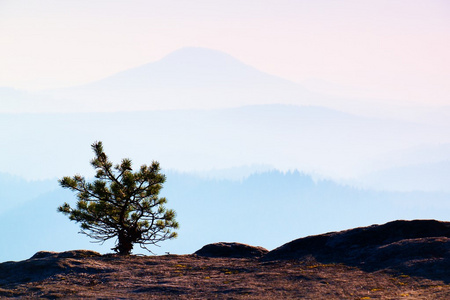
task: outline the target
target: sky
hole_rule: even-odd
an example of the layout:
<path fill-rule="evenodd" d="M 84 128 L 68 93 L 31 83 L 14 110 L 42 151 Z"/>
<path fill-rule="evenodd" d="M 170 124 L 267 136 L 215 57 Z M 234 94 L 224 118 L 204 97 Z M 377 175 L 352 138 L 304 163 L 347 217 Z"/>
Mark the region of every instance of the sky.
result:
<path fill-rule="evenodd" d="M 91 82 L 130 68 L 158 60 L 171 52 L 184 47 L 204 47 L 223 51 L 262 71 L 304 84 L 308 88 L 338 95 L 375 98 L 404 103 L 450 105 L 450 57 L 450 2 L 443 0 L 364 0 L 317 0 L 313 1 L 297 0 L 226 0 L 158 1 L 124 0 L 0 0 L 0 86 L 34 90 L 72 86 Z"/>

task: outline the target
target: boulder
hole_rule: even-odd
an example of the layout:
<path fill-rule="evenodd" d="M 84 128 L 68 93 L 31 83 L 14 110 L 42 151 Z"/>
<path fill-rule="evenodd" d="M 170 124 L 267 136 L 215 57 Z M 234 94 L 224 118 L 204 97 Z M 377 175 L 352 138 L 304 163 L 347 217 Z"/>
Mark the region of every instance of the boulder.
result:
<path fill-rule="evenodd" d="M 60 252 L 44 251 L 40 251 L 33 255 L 30 259 L 45 258 L 50 258 L 48 257 L 57 258 L 79 258 L 92 257 L 101 256 L 101 254 L 95 251 L 87 250 L 69 250 L 71 251 Z"/>
<path fill-rule="evenodd" d="M 210 257 L 218 257 L 241 258 L 259 258 L 268 253 L 268 250 L 262 247 L 257 247 L 239 243 L 231 242 L 232 243 L 222 242 L 210 244 L 204 246 L 199 250 L 194 253 L 199 256 Z"/>
<path fill-rule="evenodd" d="M 29 259 L 17 262 L 11 261 L 0 263 L 0 286 L 12 283 L 18 284 L 33 281 L 39 281 L 58 274 L 65 274 L 75 272 L 90 274 L 109 271 L 108 267 L 100 262 L 94 260 L 98 257 L 101 258 L 101 254 L 97 252 L 88 250 L 73 250 L 71 251 L 59 252 L 39 251 Z"/>

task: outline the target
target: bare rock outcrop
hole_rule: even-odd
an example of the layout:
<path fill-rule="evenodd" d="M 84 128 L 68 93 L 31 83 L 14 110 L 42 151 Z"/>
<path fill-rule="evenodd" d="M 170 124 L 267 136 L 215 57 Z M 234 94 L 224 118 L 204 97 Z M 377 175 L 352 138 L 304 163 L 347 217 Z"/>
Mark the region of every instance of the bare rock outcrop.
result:
<path fill-rule="evenodd" d="M 322 262 L 342 263 L 360 268 L 369 271 L 388 269 L 410 273 L 414 275 L 430 274 L 430 270 L 442 279 L 450 279 L 450 275 L 446 275 L 450 265 L 450 222 L 445 222 L 433 220 L 415 220 L 411 221 L 399 220 L 380 225 L 375 225 L 338 232 L 334 232 L 297 239 L 281 246 L 268 253 L 261 259 L 265 261 L 278 260 L 301 259 L 312 257 Z"/>
<path fill-rule="evenodd" d="M 56 259 L 61 258 L 81 258 L 92 257 L 101 256 L 101 254 L 95 251 L 89 250 L 72 250 L 68 251 L 60 252 L 44 251 L 40 251 L 33 255 L 30 259 L 45 258 L 52 258 Z"/>
<path fill-rule="evenodd" d="M 101 256 L 101 254 L 97 252 L 88 250 L 72 250 L 74 251 L 59 252 L 39 251 L 29 259 L 17 262 L 13 261 L 5 262 L 0 264 L 0 286 L 14 282 L 15 283 L 27 282 L 40 280 L 58 274 L 76 272 L 82 272 L 89 273 L 106 271 L 103 265 L 91 265 L 82 260 L 85 258 Z"/>
<path fill-rule="evenodd" d="M 250 246 L 250 245 L 232 242 L 232 243 L 221 242 L 217 243 L 209 244 L 204 246 L 199 250 L 194 253 L 199 256 L 210 257 L 219 257 L 242 258 L 251 258 L 260 257 L 268 253 L 268 250 L 262 247 Z"/>

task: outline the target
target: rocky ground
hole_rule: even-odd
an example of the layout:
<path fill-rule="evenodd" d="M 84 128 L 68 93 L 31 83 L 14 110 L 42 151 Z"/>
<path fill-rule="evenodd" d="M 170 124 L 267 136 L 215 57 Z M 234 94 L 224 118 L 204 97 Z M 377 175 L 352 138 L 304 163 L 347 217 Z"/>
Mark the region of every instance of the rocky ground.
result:
<path fill-rule="evenodd" d="M 267 253 L 265 249 L 241 244 L 225 243 L 210 245 L 191 255 L 141 256 L 122 257 L 115 255 L 101 255 L 93 251 L 81 250 L 58 253 L 48 252 L 39 252 L 28 260 L 17 262 L 7 262 L 0 264 L 0 298 L 43 298 L 54 299 L 58 298 L 133 299 L 326 299 L 450 299 L 450 262 L 449 222 L 428 221 L 398 221 L 379 226 L 374 226 L 327 234 L 295 240 Z"/>

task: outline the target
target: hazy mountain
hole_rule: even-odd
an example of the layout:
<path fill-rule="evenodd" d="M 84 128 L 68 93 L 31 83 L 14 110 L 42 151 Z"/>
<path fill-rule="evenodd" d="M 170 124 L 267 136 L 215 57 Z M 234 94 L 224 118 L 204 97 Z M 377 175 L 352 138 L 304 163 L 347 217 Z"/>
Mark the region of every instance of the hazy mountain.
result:
<path fill-rule="evenodd" d="M 450 146 L 443 138 L 442 143 L 425 143 L 399 150 L 387 152 L 371 160 L 367 167 L 368 172 L 359 175 L 352 183 L 361 186 L 384 190 L 384 189 L 405 191 L 406 190 L 427 190 L 442 191 L 449 190 L 448 182 L 450 171 L 449 165 L 450 157 Z M 448 128 L 446 125 L 441 128 Z M 435 133 L 430 132 L 430 135 Z"/>
<path fill-rule="evenodd" d="M 46 180 L 32 181 L 26 180 L 18 176 L 15 176 L 4 173 L 0 173 L 0 213 L 3 213 L 15 207 L 17 207 L 30 200 L 40 195 L 44 194 L 57 188 L 57 184 L 56 180 Z"/>
<path fill-rule="evenodd" d="M 241 180 L 245 179 L 254 174 L 263 173 L 275 169 L 273 166 L 260 164 L 254 164 L 252 165 L 245 165 L 223 169 L 216 169 L 216 168 L 208 170 L 204 170 L 193 172 L 191 171 L 190 173 L 205 179 L 228 180 Z"/>
<path fill-rule="evenodd" d="M 380 190 L 403 191 L 445 191 L 450 192 L 450 160 L 438 162 L 403 166 L 390 168 L 374 172 L 364 176 L 361 176 L 358 180 L 363 186 Z"/>
<path fill-rule="evenodd" d="M 127 70 L 89 84 L 68 88 L 29 93 L 23 98 L 24 92 L 9 93 L 1 98 L 0 112 L 101 112 L 173 109 L 197 109 L 226 108 L 250 105 L 273 104 L 285 104 L 322 106 L 367 116 L 378 116 L 428 122 L 446 122 L 448 114 L 442 114 L 442 111 L 427 107 L 399 105 L 388 99 L 353 98 L 327 94 L 326 89 L 321 93 L 320 89 L 313 91 L 306 89 L 300 84 L 262 72 L 222 52 L 204 48 L 183 48 L 168 55 L 160 60 Z"/>
<path fill-rule="evenodd" d="M 0 159 L 0 171 L 21 175 L 27 178 L 49 178 L 75 172 L 89 172 L 90 144 L 96 140 L 103 140 L 108 150 L 119 158 L 128 156 L 143 164 L 152 159 L 160 160 L 166 169 L 206 172 L 212 169 L 238 168 L 248 165 L 268 165 L 282 170 L 297 169 L 335 178 L 352 177 L 379 170 L 418 163 L 405 158 L 410 149 L 450 143 L 448 109 L 428 109 L 418 113 L 417 108 L 400 110 L 407 121 L 362 116 L 343 111 L 369 112 L 380 116 L 392 115 L 391 106 L 370 105 L 360 99 L 343 99 L 309 92 L 298 84 L 259 71 L 219 51 L 201 48 L 183 48 L 158 61 L 125 71 L 91 84 L 36 94 L 5 88 L 0 89 L 0 112 L 47 112 L 47 114 L 0 114 L 0 132 L 2 155 Z M 450 157 L 428 151 L 419 163 L 427 163 L 446 160 Z M 242 170 L 222 176 L 245 177 L 248 171 Z M 274 103 L 315 104 L 311 105 L 283 105 Z M 93 113 L 92 111 L 121 111 L 113 113 Z M 212 107 L 230 107 L 234 108 L 204 110 Z M 177 110 L 156 110 L 176 107 Z M 81 110 L 88 113 L 73 113 Z"/>
<path fill-rule="evenodd" d="M 74 104 L 69 111 L 119 111 L 173 109 L 201 109 L 231 107 L 256 104 L 280 103 L 313 104 L 318 96 L 305 90 L 301 86 L 287 80 L 261 72 L 222 52 L 203 48 L 184 48 L 168 55 L 161 60 L 128 70 L 90 84 L 71 88 L 49 91 L 49 94 Z"/>
<path fill-rule="evenodd" d="M 78 234 L 79 226 L 72 222 L 68 221 L 67 217 L 57 212 L 57 207 L 65 201 L 69 201 L 74 198 L 72 193 L 71 193 L 60 188 L 40 195 L 38 194 L 19 206 L 5 212 L 0 212 L 0 233 L 1 237 L 0 250 L 0 261 L 11 260 L 16 260 L 29 257 L 37 249 L 41 249 L 49 251 L 62 251 L 69 248 L 72 249 L 95 247 L 89 240 Z M 28 190 L 28 185 L 24 183 L 21 187 L 22 190 Z M 9 200 L 1 198 L 0 203 L 3 204 Z"/>
<path fill-rule="evenodd" d="M 346 177 L 390 167 L 385 165 L 380 167 L 371 163 L 384 154 L 397 153 L 409 148 L 427 144 L 450 143 L 447 127 L 360 117 L 320 107 L 306 107 L 275 105 L 264 105 L 218 110 L 192 110 L 137 112 L 61 114 L 4 114 L 0 116 L 0 139 L 4 144 L 0 158 L 1 171 L 30 178 L 53 178 L 77 172 L 85 174 L 92 171 L 89 162 L 92 156 L 90 145 L 97 140 L 103 140 L 107 152 L 116 160 L 128 157 L 141 164 L 155 159 L 161 162 L 163 168 L 185 171 L 201 171 L 251 165 L 269 165 L 282 170 L 297 169 L 307 172 L 336 177 Z"/>
<path fill-rule="evenodd" d="M 48 111 L 48 107 L 52 107 L 55 103 L 55 102 L 51 95 L 45 95 L 34 93 L 24 91 L 7 87 L 0 87 L 0 113 L 15 113 L 44 112 Z"/>
<path fill-rule="evenodd" d="M 308 235 L 385 222 L 398 219 L 432 218 L 446 220 L 450 214 L 449 193 L 394 193 L 357 189 L 337 184 L 331 181 L 315 181 L 308 175 L 297 172 L 287 172 L 272 171 L 252 175 L 242 181 L 206 179 L 191 174 L 166 171 L 167 181 L 161 195 L 168 198 L 167 207 L 175 209 L 180 223 L 179 237 L 175 240 L 161 243 L 161 248 L 154 248 L 155 253 L 162 254 L 168 252 L 181 254 L 194 252 L 206 244 L 220 241 L 241 242 L 257 245 L 272 249 L 288 241 Z M 0 261 L 26 259 L 39 250 L 58 251 L 77 249 L 90 249 L 106 253 L 111 252 L 112 243 L 101 245 L 90 243 L 90 239 L 78 233 L 79 227 L 65 216 L 56 212 L 56 207 L 65 201 L 75 203 L 75 193 L 59 188 L 53 191 L 40 195 L 5 213 L 0 213 L 0 234 L 2 238 L 0 245 Z M 28 190 L 28 184 L 22 184 L 21 189 Z M 136 247 L 138 254 L 140 249 Z"/>

